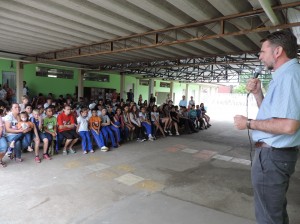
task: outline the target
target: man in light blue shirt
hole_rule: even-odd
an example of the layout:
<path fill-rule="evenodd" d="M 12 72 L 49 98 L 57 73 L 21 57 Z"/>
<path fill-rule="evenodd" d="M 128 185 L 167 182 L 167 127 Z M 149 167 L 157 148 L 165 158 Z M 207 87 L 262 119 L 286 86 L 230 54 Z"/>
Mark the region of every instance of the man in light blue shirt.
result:
<path fill-rule="evenodd" d="M 187 99 L 186 101 L 184 94 L 182 97 L 182 100 L 180 100 L 179 105 L 181 107 L 187 107 Z"/>
<path fill-rule="evenodd" d="M 253 94 L 257 102 L 259 109 L 256 120 L 252 120 L 240 115 L 234 116 L 234 123 L 236 127 L 241 130 L 246 129 L 252 129 L 253 133 L 252 137 L 255 142 L 256 151 L 251 171 L 252 181 L 254 192 L 254 199 L 256 219 L 258 224 L 274 223 L 275 224 L 288 224 L 289 222 L 287 211 L 287 205 L 286 194 L 289 184 L 290 176 L 294 173 L 298 155 L 298 147 L 300 144 L 300 98 L 299 90 L 300 82 L 300 66 L 297 59 L 297 39 L 291 32 L 285 31 L 276 31 L 261 41 L 262 45 L 259 58 L 269 70 L 275 71 L 265 98 L 261 89 L 261 82 L 256 78 L 249 80 L 247 84 L 247 90 Z"/>

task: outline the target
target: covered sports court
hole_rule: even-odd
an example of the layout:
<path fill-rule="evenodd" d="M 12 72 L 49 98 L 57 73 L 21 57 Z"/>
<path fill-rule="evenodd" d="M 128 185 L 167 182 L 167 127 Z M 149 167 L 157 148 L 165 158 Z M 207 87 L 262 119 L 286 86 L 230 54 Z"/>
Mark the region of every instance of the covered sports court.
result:
<path fill-rule="evenodd" d="M 53 92 L 57 94 L 76 93 L 80 98 L 93 92 L 91 88 L 117 90 L 123 98 L 130 88 L 134 89 L 135 101 L 140 93 L 147 100 L 150 93 L 157 93 L 164 97 L 169 94 L 177 104 L 182 95 L 196 96 L 199 101 L 220 91 L 220 84 L 233 85 L 239 82 L 242 74 L 251 74 L 256 67 L 261 65 L 258 59 L 260 40 L 270 32 L 280 29 L 291 29 L 300 43 L 299 16 L 300 2 L 295 0 L 89 0 L 0 0 L 0 69 L 2 84 L 7 82 L 16 89 L 16 100 L 20 102 L 24 80 L 35 94 Z M 247 133 L 234 130 L 231 118 L 233 114 L 221 109 L 212 107 L 213 126 L 208 130 L 190 135 L 172 136 L 157 141 L 140 143 L 132 142 L 108 153 L 98 152 L 85 156 L 78 153 L 67 157 L 56 155 L 53 160 L 35 164 L 30 153 L 24 155 L 25 162 L 21 164 L 10 162 L 8 167 L 0 170 L 1 186 L 0 223 L 87 223 L 120 224 L 134 223 L 189 224 L 249 224 L 254 223 L 253 198 L 250 176 L 250 149 Z M 292 178 L 288 194 L 290 223 L 300 223 L 299 213 L 300 205 L 300 175 L 298 162 L 296 171 Z M 270 73 L 264 70 L 260 76 L 261 80 L 270 80 Z M 238 110 L 245 110 L 243 104 Z"/>

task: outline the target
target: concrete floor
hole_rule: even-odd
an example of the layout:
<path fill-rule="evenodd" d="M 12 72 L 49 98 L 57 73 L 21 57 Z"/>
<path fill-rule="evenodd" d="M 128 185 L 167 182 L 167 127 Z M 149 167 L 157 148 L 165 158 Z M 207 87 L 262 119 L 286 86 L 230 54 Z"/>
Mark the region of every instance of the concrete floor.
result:
<path fill-rule="evenodd" d="M 77 154 L 65 156 L 57 155 L 50 161 L 42 161 L 41 165 L 34 162 L 32 153 L 23 154 L 24 162 L 20 164 L 10 161 L 6 157 L 7 169 L 0 168 L 0 224 L 46 223 L 65 224 L 71 223 L 120 224 L 197 224 L 254 224 L 253 195 L 250 178 L 249 147 L 247 133 L 234 130 L 232 123 L 214 121 L 211 129 L 190 135 L 172 136 L 152 142 L 139 143 L 135 142 L 123 144 L 119 149 L 105 153 L 97 151 L 93 154 L 83 155 L 79 149 Z M 289 205 L 290 223 L 300 223 L 299 211 L 300 207 L 300 171 L 298 163 L 295 173 L 292 178 L 288 195 Z"/>

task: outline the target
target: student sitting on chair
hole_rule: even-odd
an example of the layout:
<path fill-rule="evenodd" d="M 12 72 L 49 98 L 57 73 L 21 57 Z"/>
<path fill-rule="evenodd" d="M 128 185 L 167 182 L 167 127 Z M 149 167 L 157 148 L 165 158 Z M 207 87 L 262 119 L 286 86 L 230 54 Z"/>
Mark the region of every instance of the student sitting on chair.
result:
<path fill-rule="evenodd" d="M 75 127 L 75 123 L 74 116 L 71 115 L 71 108 L 69 105 L 65 105 L 62 113 L 58 115 L 57 120 L 58 127 L 58 131 L 66 140 L 63 150 L 63 155 L 67 155 L 69 153 L 76 153 L 76 151 L 72 148 L 74 145 L 78 140 L 80 136 L 76 133 Z"/>
<path fill-rule="evenodd" d="M 39 113 L 39 110 L 35 109 L 34 111 L 33 109 L 33 117 L 31 118 L 31 122 L 34 123 L 36 131 L 34 135 L 35 145 L 35 161 L 39 163 L 40 162 L 39 155 L 39 146 L 41 139 L 43 142 L 43 158 L 47 160 L 51 160 L 51 159 L 48 154 L 49 139 L 48 139 L 43 130 L 43 122 L 41 117 Z"/>
<path fill-rule="evenodd" d="M 91 131 L 93 137 L 97 145 L 100 149 L 101 151 L 105 152 L 109 150 L 105 145 L 102 134 L 100 129 L 101 127 L 101 119 L 98 115 L 97 117 L 97 111 L 96 109 L 92 109 L 91 114 L 92 114 L 90 118 L 89 119 L 89 127 Z"/>

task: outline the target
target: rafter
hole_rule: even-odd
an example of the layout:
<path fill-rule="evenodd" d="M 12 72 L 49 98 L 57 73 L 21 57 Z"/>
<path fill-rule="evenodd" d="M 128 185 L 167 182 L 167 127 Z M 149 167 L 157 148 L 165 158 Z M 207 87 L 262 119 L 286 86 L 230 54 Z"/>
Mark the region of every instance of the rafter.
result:
<path fill-rule="evenodd" d="M 224 28 L 227 22 L 233 19 L 242 18 L 249 16 L 256 16 L 264 13 L 263 9 L 258 9 L 252 11 L 236 14 L 198 22 L 153 31 L 119 38 L 98 43 L 89 45 L 85 45 L 77 47 L 54 51 L 33 55 L 29 59 L 36 62 L 47 61 L 56 61 L 77 58 L 99 55 L 118 53 L 143 49 L 182 44 L 192 42 L 226 37 L 243 35 L 251 33 L 262 32 L 271 30 L 288 28 L 298 26 L 300 26 L 300 22 L 279 24 L 275 26 L 259 27 L 249 29 L 245 29 L 235 32 L 227 32 Z M 217 24 L 220 23 L 221 27 L 220 32 L 216 34 L 210 34 L 199 36 L 196 30 L 209 24 Z M 300 6 L 300 2 L 296 2 L 294 3 L 286 4 L 279 6 L 273 7 L 273 10 L 278 11 L 299 6 Z M 181 32 L 195 33 L 189 37 L 176 35 Z"/>

